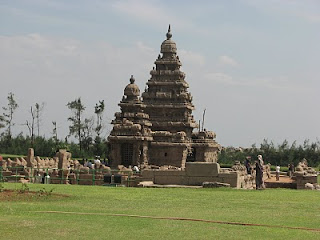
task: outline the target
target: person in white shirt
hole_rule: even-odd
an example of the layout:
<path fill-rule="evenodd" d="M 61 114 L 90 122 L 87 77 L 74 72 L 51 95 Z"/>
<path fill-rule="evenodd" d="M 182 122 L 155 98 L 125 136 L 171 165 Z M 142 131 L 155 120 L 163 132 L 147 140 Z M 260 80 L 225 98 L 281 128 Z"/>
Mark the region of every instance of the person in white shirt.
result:
<path fill-rule="evenodd" d="M 139 169 L 138 166 L 134 166 L 133 168 L 133 172 L 134 171 L 137 173 L 139 173 Z"/>
<path fill-rule="evenodd" d="M 276 167 L 276 181 L 279 181 L 280 173 L 280 167 L 278 164 Z"/>

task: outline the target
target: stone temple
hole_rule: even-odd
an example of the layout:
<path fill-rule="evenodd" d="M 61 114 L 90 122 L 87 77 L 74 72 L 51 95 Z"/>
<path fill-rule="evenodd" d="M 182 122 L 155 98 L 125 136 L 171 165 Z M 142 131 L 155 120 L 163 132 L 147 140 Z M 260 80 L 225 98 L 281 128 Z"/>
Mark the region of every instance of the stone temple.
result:
<path fill-rule="evenodd" d="M 140 95 L 139 87 L 135 84 L 135 79 L 131 75 L 130 82 L 124 89 L 124 96 L 119 104 L 121 112 L 115 113 L 115 118 L 112 122 L 113 128 L 108 138 L 109 152 L 109 158 L 112 167 L 117 167 L 118 165 L 131 166 L 135 165 L 144 168 L 152 165 L 161 166 L 167 165 L 184 169 L 187 162 L 207 162 L 216 163 L 218 151 L 220 150 L 220 145 L 214 140 L 216 136 L 214 132 L 208 131 L 201 131 L 192 114 L 194 107 L 191 94 L 188 90 L 189 86 L 185 80 L 186 74 L 180 70 L 181 64 L 177 51 L 176 43 L 171 39 L 172 35 L 170 25 L 165 39 L 161 45 L 161 52 L 155 62 L 155 66 L 150 72 L 151 76 L 147 83 L 145 91 Z"/>

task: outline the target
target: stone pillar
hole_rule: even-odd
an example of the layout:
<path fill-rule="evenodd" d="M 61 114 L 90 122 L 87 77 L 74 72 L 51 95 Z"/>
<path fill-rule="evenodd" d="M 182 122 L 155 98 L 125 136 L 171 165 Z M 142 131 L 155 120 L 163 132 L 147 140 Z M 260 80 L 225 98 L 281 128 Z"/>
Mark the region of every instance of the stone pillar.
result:
<path fill-rule="evenodd" d="M 28 150 L 28 154 L 27 158 L 26 162 L 27 160 L 27 167 L 35 167 L 34 164 L 34 150 L 33 148 L 29 148 Z"/>
<path fill-rule="evenodd" d="M 140 164 L 141 155 L 142 153 L 140 151 L 140 142 L 137 142 L 133 144 L 133 154 L 132 161 L 131 165 L 134 166 Z"/>
<path fill-rule="evenodd" d="M 141 164 L 141 165 L 146 166 L 147 166 L 149 161 L 148 160 L 148 142 L 144 142 L 143 147 L 142 156 L 141 161 L 142 159 Z"/>
<path fill-rule="evenodd" d="M 111 148 L 112 148 L 110 156 L 111 157 L 110 161 L 111 159 L 111 164 L 110 164 L 112 168 L 116 168 L 117 166 L 121 164 L 121 144 L 117 143 L 113 143 Z"/>
<path fill-rule="evenodd" d="M 58 156 L 57 157 L 59 158 L 58 167 L 60 169 L 68 169 L 68 151 L 67 153 L 66 149 L 60 149 L 58 153 L 57 154 Z"/>
<path fill-rule="evenodd" d="M 188 154 L 188 146 L 187 146 L 182 150 L 182 153 L 181 166 L 180 166 L 183 170 L 185 167 L 185 166 Z"/>

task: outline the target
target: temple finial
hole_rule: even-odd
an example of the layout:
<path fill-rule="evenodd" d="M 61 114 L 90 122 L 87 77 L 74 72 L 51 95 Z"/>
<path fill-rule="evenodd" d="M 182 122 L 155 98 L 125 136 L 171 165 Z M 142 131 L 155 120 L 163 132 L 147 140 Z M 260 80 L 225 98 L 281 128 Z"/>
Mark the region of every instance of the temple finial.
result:
<path fill-rule="evenodd" d="M 135 80 L 133 76 L 134 75 L 131 75 L 130 82 L 132 85 L 135 81 Z"/>
<path fill-rule="evenodd" d="M 171 29 L 171 27 L 169 23 L 168 31 L 166 35 L 168 41 L 172 36 Z"/>

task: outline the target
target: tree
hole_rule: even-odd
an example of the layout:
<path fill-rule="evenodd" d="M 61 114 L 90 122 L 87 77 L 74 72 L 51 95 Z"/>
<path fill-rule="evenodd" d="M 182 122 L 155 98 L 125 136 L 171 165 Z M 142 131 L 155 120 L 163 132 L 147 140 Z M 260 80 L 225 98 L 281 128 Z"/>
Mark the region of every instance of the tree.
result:
<path fill-rule="evenodd" d="M 37 125 L 37 135 L 39 138 L 40 134 L 40 130 L 41 114 L 42 112 L 44 107 L 44 103 L 41 104 L 41 107 L 39 103 L 36 103 L 35 106 L 35 117 Z"/>
<path fill-rule="evenodd" d="M 7 127 L 6 134 L 6 136 L 9 138 L 7 139 L 11 139 L 12 135 L 12 126 L 14 126 L 13 120 L 13 116 L 15 111 L 18 107 L 18 105 L 14 98 L 14 95 L 11 91 L 8 95 L 7 99 L 8 101 L 7 107 L 2 107 L 4 111 L 3 114 L 0 119 L 2 127 Z"/>
<path fill-rule="evenodd" d="M 55 148 L 57 148 L 58 142 L 57 126 L 57 125 L 56 121 L 52 121 L 53 127 L 53 132 L 52 130 L 53 137 L 52 137 L 54 141 L 55 145 Z"/>
<path fill-rule="evenodd" d="M 68 118 L 68 122 L 69 120 L 71 123 L 71 125 L 69 127 L 69 131 L 70 135 L 73 135 L 78 139 L 79 143 L 80 153 L 82 149 L 82 130 L 83 128 L 82 115 L 85 109 L 85 108 L 81 101 L 81 98 L 78 98 L 73 101 L 68 103 L 67 106 L 72 112 L 73 114 L 72 116 Z"/>
<path fill-rule="evenodd" d="M 5 127 L 5 124 L 3 124 L 4 120 L 4 118 L 1 114 L 0 119 L 0 129 Z"/>
<path fill-rule="evenodd" d="M 32 105 L 30 109 L 31 118 L 31 122 L 30 123 L 27 119 L 26 122 L 26 124 L 24 124 L 28 127 L 30 139 L 31 145 L 33 148 L 35 136 L 34 133 L 34 129 L 36 114 L 36 109 L 33 109 Z"/>
<path fill-rule="evenodd" d="M 85 118 L 83 122 L 82 134 L 83 144 L 82 144 L 84 149 L 88 152 L 90 150 L 90 146 L 92 143 L 93 137 L 92 139 L 93 131 L 94 122 L 93 118 Z"/>
<path fill-rule="evenodd" d="M 97 123 L 95 129 L 95 133 L 96 131 L 97 137 L 101 138 L 100 137 L 100 135 L 102 131 L 102 120 L 103 114 L 105 107 L 104 100 L 100 101 L 99 100 L 99 105 L 98 102 L 95 106 L 95 110 L 94 113 L 96 114 L 97 118 Z"/>
<path fill-rule="evenodd" d="M 104 147 L 105 149 L 104 143 L 102 143 L 101 135 L 103 128 L 103 120 L 102 122 L 103 117 L 103 113 L 105 109 L 104 99 L 100 101 L 95 105 L 95 109 L 94 113 L 96 114 L 97 120 L 95 129 L 96 136 L 94 142 L 94 154 L 99 156 L 103 155 Z"/>

